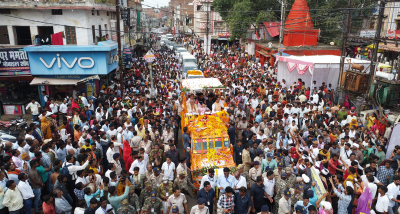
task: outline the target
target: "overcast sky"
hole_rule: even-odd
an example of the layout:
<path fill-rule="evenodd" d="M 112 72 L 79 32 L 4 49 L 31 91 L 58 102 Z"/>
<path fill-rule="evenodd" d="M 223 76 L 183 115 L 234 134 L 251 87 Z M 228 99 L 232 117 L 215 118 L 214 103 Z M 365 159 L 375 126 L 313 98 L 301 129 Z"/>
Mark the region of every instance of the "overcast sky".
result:
<path fill-rule="evenodd" d="M 144 2 L 142 2 L 142 6 L 148 8 L 148 7 L 152 7 L 157 8 L 157 6 L 158 4 L 158 7 L 167 6 L 168 6 L 168 4 L 169 0 L 144 0 Z"/>

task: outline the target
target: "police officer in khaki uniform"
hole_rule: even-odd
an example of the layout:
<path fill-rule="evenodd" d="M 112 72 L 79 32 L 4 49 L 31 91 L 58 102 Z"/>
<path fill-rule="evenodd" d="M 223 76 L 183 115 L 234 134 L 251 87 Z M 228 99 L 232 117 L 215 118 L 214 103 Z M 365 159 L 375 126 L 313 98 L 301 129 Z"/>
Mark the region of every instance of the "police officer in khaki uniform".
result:
<path fill-rule="evenodd" d="M 244 147 L 244 150 L 242 152 L 242 162 L 244 166 L 244 171 L 249 172 L 250 169 L 252 164 L 251 160 L 250 151 L 249 153 L 250 149 L 250 147 L 247 143 Z"/>
<path fill-rule="evenodd" d="M 289 167 L 287 167 L 286 166 L 285 171 L 287 175 L 287 180 L 288 188 L 294 188 L 296 183 L 296 177 L 293 173 L 292 175 L 292 169 L 289 165 Z"/>
<path fill-rule="evenodd" d="M 256 179 L 257 177 L 262 175 L 262 169 L 261 171 L 260 163 L 258 161 L 254 161 L 254 167 L 249 170 L 250 184 L 250 188 L 255 182 L 256 184 Z"/>
<path fill-rule="evenodd" d="M 163 185 L 161 185 L 157 188 L 158 196 L 161 200 L 166 201 L 170 195 L 171 196 L 173 193 L 173 183 L 168 180 L 167 178 L 163 178 Z"/>
<path fill-rule="evenodd" d="M 244 130 L 247 128 L 248 124 L 247 119 L 246 121 L 246 117 L 242 117 L 241 120 L 240 119 L 237 123 L 237 128 L 236 126 L 237 132 L 237 139 L 241 139 L 243 131 Z M 240 118 L 241 114 L 240 116 L 239 114 L 239 120 Z"/>
<path fill-rule="evenodd" d="M 163 133 L 162 136 L 164 153 L 168 151 L 169 150 L 169 146 L 168 141 L 171 140 L 172 140 L 173 143 L 174 141 L 174 134 L 172 130 L 171 132 L 171 128 L 170 125 L 166 125 L 166 129 Z"/>
<path fill-rule="evenodd" d="M 179 175 L 174 181 L 174 187 L 179 187 L 183 193 L 192 197 L 192 195 L 189 191 L 189 186 L 193 189 L 197 189 L 188 179 L 185 171 L 181 171 L 179 174 Z"/>
<path fill-rule="evenodd" d="M 295 188 L 291 188 L 289 189 L 291 193 L 292 197 L 291 198 L 291 206 L 294 206 L 298 201 L 302 201 L 303 199 L 303 185 L 301 184 L 297 184 L 296 183 Z"/>
<path fill-rule="evenodd" d="M 275 177 L 275 181 L 276 181 L 280 180 L 282 172 L 284 172 L 283 169 L 283 164 L 282 162 L 278 162 L 277 164 L 278 168 L 273 170 L 274 175 Z"/>
<path fill-rule="evenodd" d="M 149 180 L 150 180 L 153 186 L 153 187 L 157 188 L 161 185 L 163 180 L 163 176 L 164 176 L 159 167 L 155 167 L 153 171 L 155 172 L 151 175 Z"/>
<path fill-rule="evenodd" d="M 287 179 L 287 174 L 284 172 L 282 172 L 279 180 L 276 180 L 276 184 L 277 192 L 275 196 L 275 207 L 274 214 L 277 214 L 279 209 L 279 200 L 282 198 L 285 191 L 286 190 L 288 189 L 288 185 L 286 181 Z"/>

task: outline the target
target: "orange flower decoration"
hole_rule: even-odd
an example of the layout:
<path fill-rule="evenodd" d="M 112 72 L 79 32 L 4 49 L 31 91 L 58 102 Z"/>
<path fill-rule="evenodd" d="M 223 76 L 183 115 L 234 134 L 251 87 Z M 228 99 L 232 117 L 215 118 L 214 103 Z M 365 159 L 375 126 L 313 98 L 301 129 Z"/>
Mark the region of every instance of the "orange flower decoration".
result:
<path fill-rule="evenodd" d="M 204 74 L 200 71 L 196 70 L 192 70 L 188 71 L 188 74 L 191 75 L 202 75 Z"/>

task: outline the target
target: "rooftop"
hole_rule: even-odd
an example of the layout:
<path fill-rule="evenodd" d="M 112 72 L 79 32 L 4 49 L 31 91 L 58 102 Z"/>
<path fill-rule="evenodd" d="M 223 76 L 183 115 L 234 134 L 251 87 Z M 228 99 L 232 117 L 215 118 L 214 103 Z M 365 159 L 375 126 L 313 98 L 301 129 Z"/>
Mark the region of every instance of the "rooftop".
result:
<path fill-rule="evenodd" d="M 98 42 L 98 45 L 51 45 L 33 46 L 27 46 L 23 49 L 27 52 L 61 52 L 82 51 L 110 51 L 117 48 L 118 44 L 114 41 L 108 40 L 109 41 Z"/>
<path fill-rule="evenodd" d="M 333 50 L 336 49 L 340 49 L 340 47 L 336 46 L 334 46 L 322 43 L 317 43 L 317 46 L 293 46 L 285 47 L 287 51 L 288 50 L 307 50 L 324 49 L 324 50 L 329 49 Z M 277 40 L 271 40 L 271 41 L 266 40 L 262 40 L 260 41 L 256 41 L 256 45 L 257 44 L 268 49 L 274 49 L 278 49 L 279 45 L 279 41 Z M 272 44 L 272 47 L 270 48 L 269 45 L 270 41 Z"/>
<path fill-rule="evenodd" d="M 98 10 L 115 11 L 115 0 L 36 0 L 32 1 L 10 0 L 0 0 L 1 9 L 77 9 Z"/>

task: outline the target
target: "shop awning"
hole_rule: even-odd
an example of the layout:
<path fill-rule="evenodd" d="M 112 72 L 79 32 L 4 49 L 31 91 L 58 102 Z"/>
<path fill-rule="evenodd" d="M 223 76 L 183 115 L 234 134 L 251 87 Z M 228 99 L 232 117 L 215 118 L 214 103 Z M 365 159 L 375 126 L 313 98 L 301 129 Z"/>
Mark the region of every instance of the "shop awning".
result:
<path fill-rule="evenodd" d="M 279 30 L 280 32 L 280 24 L 275 22 L 264 22 L 264 24 L 267 30 L 271 37 L 274 37 L 279 35 L 280 34 Z"/>
<path fill-rule="evenodd" d="M 381 49 L 389 51 L 400 52 L 400 47 L 396 47 L 396 44 L 392 43 L 387 43 L 386 45 L 381 43 L 379 45 L 379 49 Z"/>
<path fill-rule="evenodd" d="M 100 79 L 98 75 L 94 75 L 81 79 L 65 79 L 51 78 L 35 77 L 30 84 L 31 85 L 77 85 L 78 83 L 87 81 L 95 79 Z"/>

